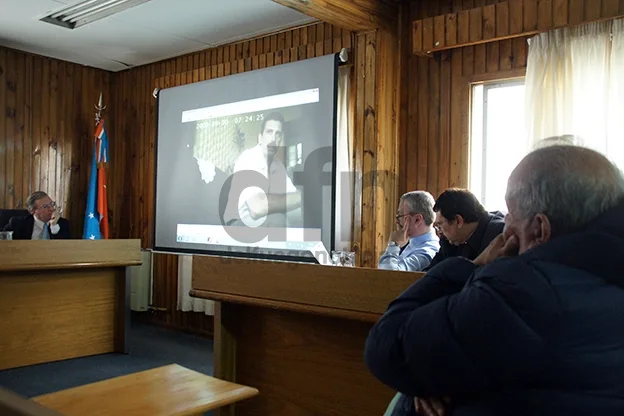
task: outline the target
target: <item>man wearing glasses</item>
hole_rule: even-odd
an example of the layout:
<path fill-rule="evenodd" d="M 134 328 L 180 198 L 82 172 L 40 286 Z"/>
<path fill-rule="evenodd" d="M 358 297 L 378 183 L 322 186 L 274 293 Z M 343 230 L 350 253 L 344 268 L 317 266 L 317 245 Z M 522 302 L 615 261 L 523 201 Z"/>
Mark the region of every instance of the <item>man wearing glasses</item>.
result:
<path fill-rule="evenodd" d="M 55 202 L 43 191 L 36 191 L 29 196 L 26 201 L 26 206 L 30 215 L 11 218 L 7 226 L 5 226 L 4 231 L 13 231 L 13 239 L 18 240 L 29 240 L 70 239 L 70 234 L 69 221 L 61 217 L 57 211 Z"/>
<path fill-rule="evenodd" d="M 406 271 L 420 271 L 428 266 L 440 248 L 439 239 L 433 228 L 435 213 L 433 209 L 435 201 L 430 193 L 423 191 L 412 191 L 401 196 L 395 220 L 395 230 L 391 233 L 387 249 L 380 258 L 377 266 L 381 269 Z"/>

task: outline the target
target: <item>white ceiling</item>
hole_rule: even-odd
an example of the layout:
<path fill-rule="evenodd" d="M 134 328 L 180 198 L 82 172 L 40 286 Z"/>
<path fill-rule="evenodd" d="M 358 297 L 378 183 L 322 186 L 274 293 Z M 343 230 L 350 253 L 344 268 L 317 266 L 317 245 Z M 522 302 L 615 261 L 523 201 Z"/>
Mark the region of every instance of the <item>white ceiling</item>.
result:
<path fill-rule="evenodd" d="M 112 71 L 119 71 L 131 66 L 141 65 L 177 56 L 311 22 L 312 18 L 268 0 L 152 0 L 103 19 L 72 30 L 39 21 L 44 15 L 78 2 L 75 0 L 0 0 L 0 45 L 24 51 Z"/>

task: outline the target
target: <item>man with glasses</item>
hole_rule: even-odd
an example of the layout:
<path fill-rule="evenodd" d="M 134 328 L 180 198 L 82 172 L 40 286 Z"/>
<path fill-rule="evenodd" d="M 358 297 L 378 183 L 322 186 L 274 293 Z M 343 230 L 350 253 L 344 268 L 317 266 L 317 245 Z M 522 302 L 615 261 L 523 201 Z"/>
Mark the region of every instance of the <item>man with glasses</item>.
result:
<path fill-rule="evenodd" d="M 436 216 L 433 210 L 434 199 L 430 193 L 423 191 L 413 191 L 405 194 L 401 197 L 395 217 L 395 230 L 391 233 L 388 245 L 386 250 L 379 260 L 378 265 L 379 269 L 409 271 L 420 271 L 427 267 L 440 248 L 439 239 L 433 228 L 433 222 Z"/>
<path fill-rule="evenodd" d="M 13 239 L 18 240 L 29 240 L 70 239 L 70 234 L 69 221 L 60 217 L 55 203 L 44 191 L 36 191 L 29 196 L 26 201 L 26 206 L 30 215 L 11 218 L 7 226 L 5 226 L 4 231 L 13 231 Z"/>

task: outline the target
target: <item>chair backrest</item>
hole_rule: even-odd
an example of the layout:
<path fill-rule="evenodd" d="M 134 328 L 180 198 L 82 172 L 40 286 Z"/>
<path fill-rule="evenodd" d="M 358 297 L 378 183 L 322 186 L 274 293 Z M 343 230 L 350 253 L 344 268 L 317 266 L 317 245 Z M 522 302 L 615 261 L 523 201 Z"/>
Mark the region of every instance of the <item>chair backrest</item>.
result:
<path fill-rule="evenodd" d="M 14 217 L 24 216 L 29 215 L 28 211 L 24 209 L 0 209 L 0 231 L 8 224 L 10 219 Z"/>

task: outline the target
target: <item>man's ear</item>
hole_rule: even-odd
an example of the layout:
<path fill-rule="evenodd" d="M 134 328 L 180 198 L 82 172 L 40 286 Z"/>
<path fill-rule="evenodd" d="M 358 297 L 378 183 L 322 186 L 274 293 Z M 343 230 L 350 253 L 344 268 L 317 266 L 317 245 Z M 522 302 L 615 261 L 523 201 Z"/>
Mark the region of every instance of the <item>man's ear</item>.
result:
<path fill-rule="evenodd" d="M 538 222 L 540 227 L 540 243 L 544 243 L 550 240 L 552 236 L 552 225 L 548 217 L 544 214 L 537 214 L 535 218 Z"/>
<path fill-rule="evenodd" d="M 552 225 L 548 217 L 545 214 L 541 213 L 536 215 L 531 222 L 530 229 L 530 234 L 534 245 L 543 244 L 550 240 L 552 236 Z"/>
<path fill-rule="evenodd" d="M 462 216 L 458 214 L 458 215 L 455 216 L 455 221 L 457 225 L 457 227 L 461 227 L 464 223 L 464 220 Z"/>

